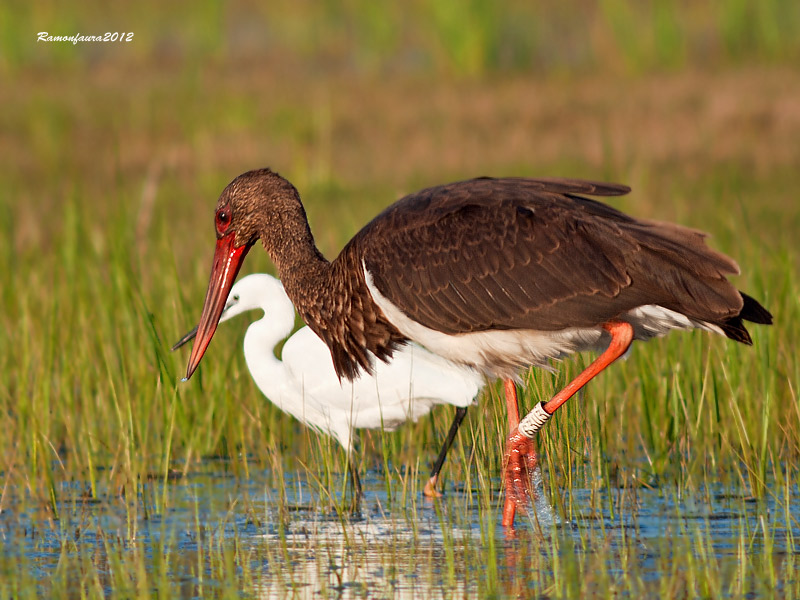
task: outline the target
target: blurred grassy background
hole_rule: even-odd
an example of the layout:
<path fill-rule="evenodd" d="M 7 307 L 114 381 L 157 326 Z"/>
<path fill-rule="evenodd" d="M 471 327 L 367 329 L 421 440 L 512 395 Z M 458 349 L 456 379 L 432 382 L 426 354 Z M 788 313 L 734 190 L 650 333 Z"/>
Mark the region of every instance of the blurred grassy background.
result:
<path fill-rule="evenodd" d="M 800 456 L 798 251 L 800 166 L 800 3 L 782 0 L 541 2 L 423 1 L 390 4 L 359 0 L 340 2 L 144 2 L 124 4 L 10 1 L 0 5 L 0 454 L 0 515 L 21 503 L 36 517 L 57 523 L 65 502 L 101 501 L 126 506 L 128 526 L 117 555 L 107 546 L 119 597 L 148 596 L 147 568 L 156 571 L 154 587 L 173 592 L 168 560 L 154 567 L 150 556 L 126 554 L 127 540 L 135 540 L 137 518 L 169 508 L 169 485 L 158 493 L 145 482 L 194 469 L 202 457 L 215 456 L 236 475 L 267 468 L 282 491 L 284 469 L 306 465 L 322 496 L 342 485 L 342 457 L 335 445 L 302 429 L 264 400 L 249 379 L 240 350 L 245 321 L 222 327 L 191 384 L 179 384 L 187 356 L 168 349 L 199 317 L 212 253 L 212 211 L 221 188 L 244 170 L 270 165 L 298 185 L 321 250 L 332 258 L 351 235 L 391 200 L 424 186 L 480 175 L 543 175 L 607 179 L 633 185 L 634 192 L 612 203 L 638 216 L 676 221 L 713 233 L 712 245 L 738 259 L 744 270 L 736 284 L 764 302 L 777 318 L 774 328 L 753 328 L 754 349 L 702 334 L 680 334 L 636 348 L 631 358 L 591 384 L 582 400 L 568 404 L 541 435 L 548 496 L 567 519 L 605 509 L 612 514 L 641 486 L 675 485 L 676 493 L 710 494 L 721 486 L 738 495 L 773 498 L 787 513 L 773 522 L 776 537 L 794 548 L 792 511 Z M 494 388 L 469 417 L 443 473 L 458 515 L 468 515 L 476 491 L 483 523 L 495 524 L 504 426 L 503 405 Z M 361 465 L 386 475 L 388 495 L 413 511 L 430 462 L 453 413 L 443 410 L 394 434 L 365 434 Z M 666 539 L 661 590 L 688 596 L 770 590 L 793 576 L 743 551 L 732 568 L 692 555 L 679 537 Z M 606 571 L 608 556 L 587 543 L 574 563 L 553 537 L 551 558 L 536 556 L 542 590 L 573 597 L 592 586 L 653 592 L 659 585 L 633 571 Z M 22 597 L 42 581 L 28 563 L 2 555 L 0 595 Z M 63 564 L 77 560 L 87 596 L 102 595 L 106 559 L 74 554 L 65 542 Z M 131 43 L 42 43 L 35 40 L 41 30 L 56 35 L 134 32 Z M 562 384 L 586 358 L 565 362 L 561 374 L 533 373 L 525 406 Z M 489 591 L 503 575 L 490 525 L 471 560 L 486 564 Z M 251 251 L 244 272 L 273 271 L 263 251 Z M 210 559 L 226 566 L 236 548 L 217 546 Z M 68 567 L 46 589 L 67 595 Z M 589 490 L 590 506 L 572 503 L 574 489 Z M 742 526 L 741 549 L 756 535 Z M 227 566 L 219 579 L 238 577 Z"/>
<path fill-rule="evenodd" d="M 330 258 L 377 211 L 399 196 L 427 185 L 480 175 L 549 175 L 607 179 L 632 184 L 634 192 L 613 204 L 639 216 L 679 221 L 714 233 L 713 245 L 738 259 L 746 275 L 738 283 L 776 313 L 778 327 L 755 331 L 755 351 L 697 335 L 651 344 L 590 391 L 585 413 L 572 408 L 547 440 L 588 436 L 579 443 L 622 462 L 625 450 L 657 456 L 648 469 L 663 472 L 675 458 L 684 467 L 686 443 L 749 464 L 762 470 L 800 455 L 800 414 L 797 407 L 798 259 L 800 127 L 800 3 L 779 0 L 711 2 L 618 0 L 555 2 L 414 2 L 392 5 L 352 0 L 345 2 L 237 3 L 141 2 L 134 8 L 91 1 L 74 7 L 52 1 L 4 3 L 0 8 L 0 179 L 2 322 L 0 345 L 0 404 L 6 425 L 0 432 L 0 470 L 6 474 L 5 495 L 24 488 L 38 498 L 54 498 L 56 480 L 101 478 L 135 487 L 144 473 L 161 472 L 211 454 L 255 457 L 267 464 L 288 447 L 307 464 L 318 443 L 263 401 L 245 373 L 240 347 L 244 323 L 221 329 L 195 381 L 178 386 L 185 358 L 167 349 L 199 316 L 212 250 L 212 210 L 218 193 L 236 174 L 269 165 L 292 180 L 302 193 L 319 246 Z M 367 464 L 381 464 L 369 448 L 389 448 L 396 463 L 427 469 L 427 455 L 448 423 L 447 413 L 387 438 L 367 436 Z M 470 420 L 475 451 L 496 469 L 502 445 L 502 413 L 490 399 Z M 40 30 L 56 35 L 134 32 L 130 43 L 37 43 Z M 273 271 L 264 253 L 252 252 L 244 271 Z M 563 444 L 550 443 L 552 463 L 571 465 Z M 553 378 L 542 374 L 533 388 L 548 390 Z M 713 382 L 715 413 L 704 404 Z M 704 474 L 706 456 L 697 451 L 693 459 Z M 631 402 L 613 402 L 626 389 Z M 648 424 L 670 422 L 668 432 Z M 579 431 L 565 429 L 577 417 Z"/>

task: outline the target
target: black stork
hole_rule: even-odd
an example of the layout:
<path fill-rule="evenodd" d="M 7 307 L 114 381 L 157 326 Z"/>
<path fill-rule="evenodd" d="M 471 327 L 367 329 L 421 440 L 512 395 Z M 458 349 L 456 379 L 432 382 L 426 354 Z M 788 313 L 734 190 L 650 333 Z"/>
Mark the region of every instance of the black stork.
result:
<path fill-rule="evenodd" d="M 248 250 L 260 239 L 276 267 L 286 291 L 303 320 L 328 345 L 338 377 L 352 379 L 362 370 L 373 372 L 375 360 L 389 361 L 394 350 L 411 340 L 452 361 L 470 366 L 492 377 L 504 377 L 510 432 L 506 444 L 504 526 L 512 527 L 517 506 L 528 506 L 530 473 L 537 461 L 532 439 L 553 412 L 607 366 L 625 353 L 634 339 L 647 340 L 675 329 L 703 328 L 746 344 L 753 344 L 743 321 L 770 325 L 773 316 L 754 299 L 734 288 L 726 276 L 740 273 L 736 261 L 706 246 L 704 233 L 674 224 L 634 218 L 585 196 L 619 196 L 631 191 L 627 186 L 569 179 L 481 178 L 429 188 L 407 196 L 389 206 L 357 233 L 332 262 L 317 250 L 297 189 L 288 181 L 267 168 L 242 173 L 223 190 L 215 209 L 216 248 L 203 310 L 187 368 L 187 379 L 195 371 L 214 333 L 229 292 Z M 515 382 L 522 370 L 574 352 L 601 351 L 598 358 L 552 399 L 538 404 L 520 421 Z"/>

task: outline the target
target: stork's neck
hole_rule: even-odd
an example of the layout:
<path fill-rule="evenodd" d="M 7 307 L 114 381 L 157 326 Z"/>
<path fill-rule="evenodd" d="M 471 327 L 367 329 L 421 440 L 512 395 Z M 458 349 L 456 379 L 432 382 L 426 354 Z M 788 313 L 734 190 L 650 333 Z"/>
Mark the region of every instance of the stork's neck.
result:
<path fill-rule="evenodd" d="M 339 376 L 351 379 L 358 375 L 360 369 L 371 370 L 374 358 L 386 360 L 398 344 L 405 341 L 401 334 L 388 322 L 375 304 L 366 284 L 363 268 L 363 254 L 357 236 L 345 247 L 336 260 L 330 262 L 317 250 L 302 204 L 293 187 L 289 193 L 282 194 L 281 199 L 250 211 L 259 216 L 258 234 L 278 271 L 287 294 L 302 319 L 330 348 L 335 369 Z"/>
<path fill-rule="evenodd" d="M 342 306 L 348 300 L 343 296 L 335 297 L 331 290 L 342 288 L 336 282 L 337 277 L 331 264 L 317 248 L 302 205 L 297 197 L 296 203 L 283 207 L 283 213 L 280 219 L 265 219 L 259 236 L 277 269 L 285 291 L 303 320 L 315 331 L 319 332 L 321 322 L 332 317 L 334 313 L 341 313 L 341 308 L 334 311 L 334 305 Z"/>
<path fill-rule="evenodd" d="M 281 279 L 293 273 L 305 271 L 319 265 L 325 265 L 329 263 L 317 248 L 303 206 L 297 197 L 295 202 L 285 207 L 283 213 L 276 219 L 270 215 L 261 222 L 259 236 L 262 240 L 267 251 L 281 274 Z"/>

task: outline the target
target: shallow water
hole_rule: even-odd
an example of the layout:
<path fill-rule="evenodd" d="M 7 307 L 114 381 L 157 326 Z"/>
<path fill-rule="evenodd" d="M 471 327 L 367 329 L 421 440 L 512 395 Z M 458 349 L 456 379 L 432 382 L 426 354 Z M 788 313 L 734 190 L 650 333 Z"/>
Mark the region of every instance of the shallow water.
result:
<path fill-rule="evenodd" d="M 249 480 L 231 476 L 222 464 L 211 461 L 201 471 L 166 483 L 151 481 L 142 486 L 135 500 L 107 491 L 98 500 L 86 501 L 84 484 L 62 484 L 56 514 L 18 499 L 0 514 L 0 564 L 6 573 L 15 566 L 24 570 L 46 596 L 56 574 L 78 586 L 91 564 L 107 593 L 118 584 L 119 570 L 129 563 L 152 572 L 151 590 L 161 583 L 185 598 L 230 594 L 232 585 L 240 597 L 433 598 L 503 596 L 533 593 L 559 595 L 577 590 L 630 597 L 638 590 L 664 591 L 665 581 L 685 581 L 684 594 L 703 597 L 702 577 L 742 579 L 737 585 L 727 585 L 731 596 L 754 594 L 763 589 L 797 589 L 798 554 L 800 494 L 796 488 L 771 492 L 761 502 L 726 490 L 704 490 L 691 496 L 680 496 L 675 489 L 612 489 L 593 496 L 588 490 L 574 489 L 569 500 L 575 514 L 559 517 L 540 492 L 533 515 L 519 517 L 516 535 L 510 536 L 499 526 L 499 492 L 493 510 L 481 509 L 480 499 L 452 489 L 438 502 L 420 498 L 412 506 L 389 499 L 382 475 L 365 474 L 365 500 L 357 513 L 321 508 L 312 485 L 298 474 L 288 474 L 283 489 L 277 489 L 267 473 L 251 473 Z M 772 576 L 743 567 L 753 557 L 766 555 L 775 563 Z"/>

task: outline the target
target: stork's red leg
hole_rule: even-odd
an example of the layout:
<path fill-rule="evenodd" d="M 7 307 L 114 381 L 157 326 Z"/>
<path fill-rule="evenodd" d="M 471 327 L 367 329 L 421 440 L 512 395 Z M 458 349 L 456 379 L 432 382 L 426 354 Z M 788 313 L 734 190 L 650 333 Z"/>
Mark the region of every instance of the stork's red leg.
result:
<path fill-rule="evenodd" d="M 506 461 L 506 501 L 502 524 L 507 527 L 513 526 L 514 510 L 509 509 L 509 505 L 526 505 L 530 496 L 529 475 L 536 463 L 536 456 L 533 446 L 532 439 L 553 413 L 595 376 L 627 351 L 633 339 L 633 328 L 629 323 L 614 321 L 603 324 L 603 328 L 611 334 L 611 341 L 607 349 L 581 373 L 550 400 L 537 405 L 529 414 L 525 416 L 511 432 L 507 440 Z"/>
<path fill-rule="evenodd" d="M 504 383 L 509 429 L 510 434 L 516 430 L 519 424 L 519 412 L 516 385 L 513 379 L 506 379 Z M 516 508 L 516 504 L 506 490 L 502 521 L 503 527 L 508 527 L 513 526 Z M 512 466 L 507 463 L 511 459 L 506 459 L 506 474 L 510 471 Z M 506 488 L 508 488 L 508 477 L 506 477 Z"/>
<path fill-rule="evenodd" d="M 507 411 L 509 426 L 509 431 L 511 431 L 518 426 L 520 420 L 516 385 L 513 379 L 506 379 L 504 382 L 504 387 L 507 407 Z"/>

